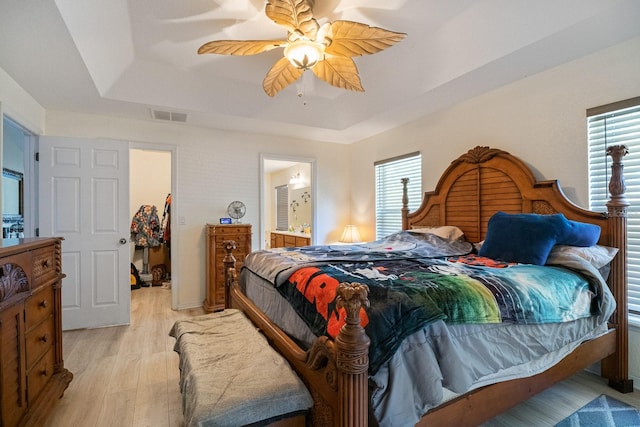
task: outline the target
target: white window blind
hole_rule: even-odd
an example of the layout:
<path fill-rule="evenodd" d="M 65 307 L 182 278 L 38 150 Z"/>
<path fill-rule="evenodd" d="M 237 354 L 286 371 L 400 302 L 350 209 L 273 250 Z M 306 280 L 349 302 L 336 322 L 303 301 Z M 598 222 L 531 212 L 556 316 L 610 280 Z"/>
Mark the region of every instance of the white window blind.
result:
<path fill-rule="evenodd" d="M 376 240 L 401 230 L 402 226 L 402 214 L 401 216 L 403 190 L 401 178 L 409 178 L 408 189 L 409 207 L 410 211 L 417 209 L 422 201 L 421 164 L 421 155 L 418 151 L 402 156 L 377 162 L 374 164 L 375 168 L 376 219 Z"/>
<path fill-rule="evenodd" d="M 281 231 L 288 230 L 289 226 L 288 213 L 288 189 L 287 185 L 283 185 L 275 187 L 276 195 L 276 229 Z"/>
<path fill-rule="evenodd" d="M 588 110 L 589 172 L 589 204 L 591 210 L 600 211 L 606 211 L 606 203 L 608 199 L 608 183 L 610 176 L 611 158 L 605 154 L 607 147 L 614 145 L 626 145 L 630 153 L 623 158 L 623 169 L 626 187 L 625 195 L 630 205 L 628 211 L 628 303 L 630 313 L 640 315 L 640 97 Z"/>

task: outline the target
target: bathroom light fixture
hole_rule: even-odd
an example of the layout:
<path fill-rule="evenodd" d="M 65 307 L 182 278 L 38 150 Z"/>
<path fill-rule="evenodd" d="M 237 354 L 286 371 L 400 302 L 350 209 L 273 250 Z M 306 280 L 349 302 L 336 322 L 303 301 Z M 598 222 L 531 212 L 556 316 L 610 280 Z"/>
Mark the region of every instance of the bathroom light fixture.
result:
<path fill-rule="evenodd" d="M 289 181 L 289 185 L 295 185 L 293 186 L 300 184 L 302 180 L 300 171 L 299 173 L 298 171 L 296 174 L 292 175 Z"/>

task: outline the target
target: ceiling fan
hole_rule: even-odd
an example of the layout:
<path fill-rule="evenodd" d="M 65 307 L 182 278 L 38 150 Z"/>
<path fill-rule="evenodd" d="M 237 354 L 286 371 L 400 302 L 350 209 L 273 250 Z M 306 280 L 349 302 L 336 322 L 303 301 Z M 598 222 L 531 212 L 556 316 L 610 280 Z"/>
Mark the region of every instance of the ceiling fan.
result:
<path fill-rule="evenodd" d="M 271 0 L 266 3 L 265 13 L 271 20 L 287 29 L 288 33 L 286 40 L 217 40 L 206 43 L 198 49 L 198 54 L 255 55 L 277 48 L 284 47 L 284 57 L 277 61 L 269 71 L 263 81 L 263 88 L 268 95 L 273 97 L 280 91 L 299 78 L 305 70 L 311 70 L 320 79 L 338 88 L 364 92 L 355 62 L 351 57 L 377 53 L 402 40 L 407 35 L 356 22 L 340 20 L 319 25 L 312 12 L 314 0 Z"/>

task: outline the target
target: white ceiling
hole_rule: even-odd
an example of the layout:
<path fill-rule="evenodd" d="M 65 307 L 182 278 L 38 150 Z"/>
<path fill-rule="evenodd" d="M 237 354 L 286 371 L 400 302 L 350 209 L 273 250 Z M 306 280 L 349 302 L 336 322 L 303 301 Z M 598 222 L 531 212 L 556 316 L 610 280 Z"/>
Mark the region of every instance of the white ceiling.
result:
<path fill-rule="evenodd" d="M 152 120 L 151 108 L 187 114 L 187 124 L 192 125 L 345 143 L 357 141 L 508 83 L 640 35 L 640 0 L 317 0 L 313 11 L 320 24 L 338 19 L 352 20 L 408 34 L 404 41 L 378 54 L 355 58 L 366 93 L 359 93 L 333 88 L 307 71 L 300 84 L 293 84 L 272 99 L 262 91 L 262 79 L 281 54 L 281 49 L 249 57 L 196 55 L 197 48 L 207 41 L 219 39 L 283 39 L 286 31 L 264 15 L 264 0 L 0 0 L 0 67 L 8 73 L 46 109 L 76 111 Z"/>

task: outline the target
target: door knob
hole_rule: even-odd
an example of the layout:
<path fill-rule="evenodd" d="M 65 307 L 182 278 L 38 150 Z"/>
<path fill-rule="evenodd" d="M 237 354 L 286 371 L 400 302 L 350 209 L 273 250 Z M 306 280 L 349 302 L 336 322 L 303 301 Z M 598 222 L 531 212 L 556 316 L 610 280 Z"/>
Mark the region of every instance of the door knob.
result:
<path fill-rule="evenodd" d="M 126 245 L 127 241 L 125 238 L 121 238 L 119 241 L 119 243 L 124 245 L 125 243 Z"/>

